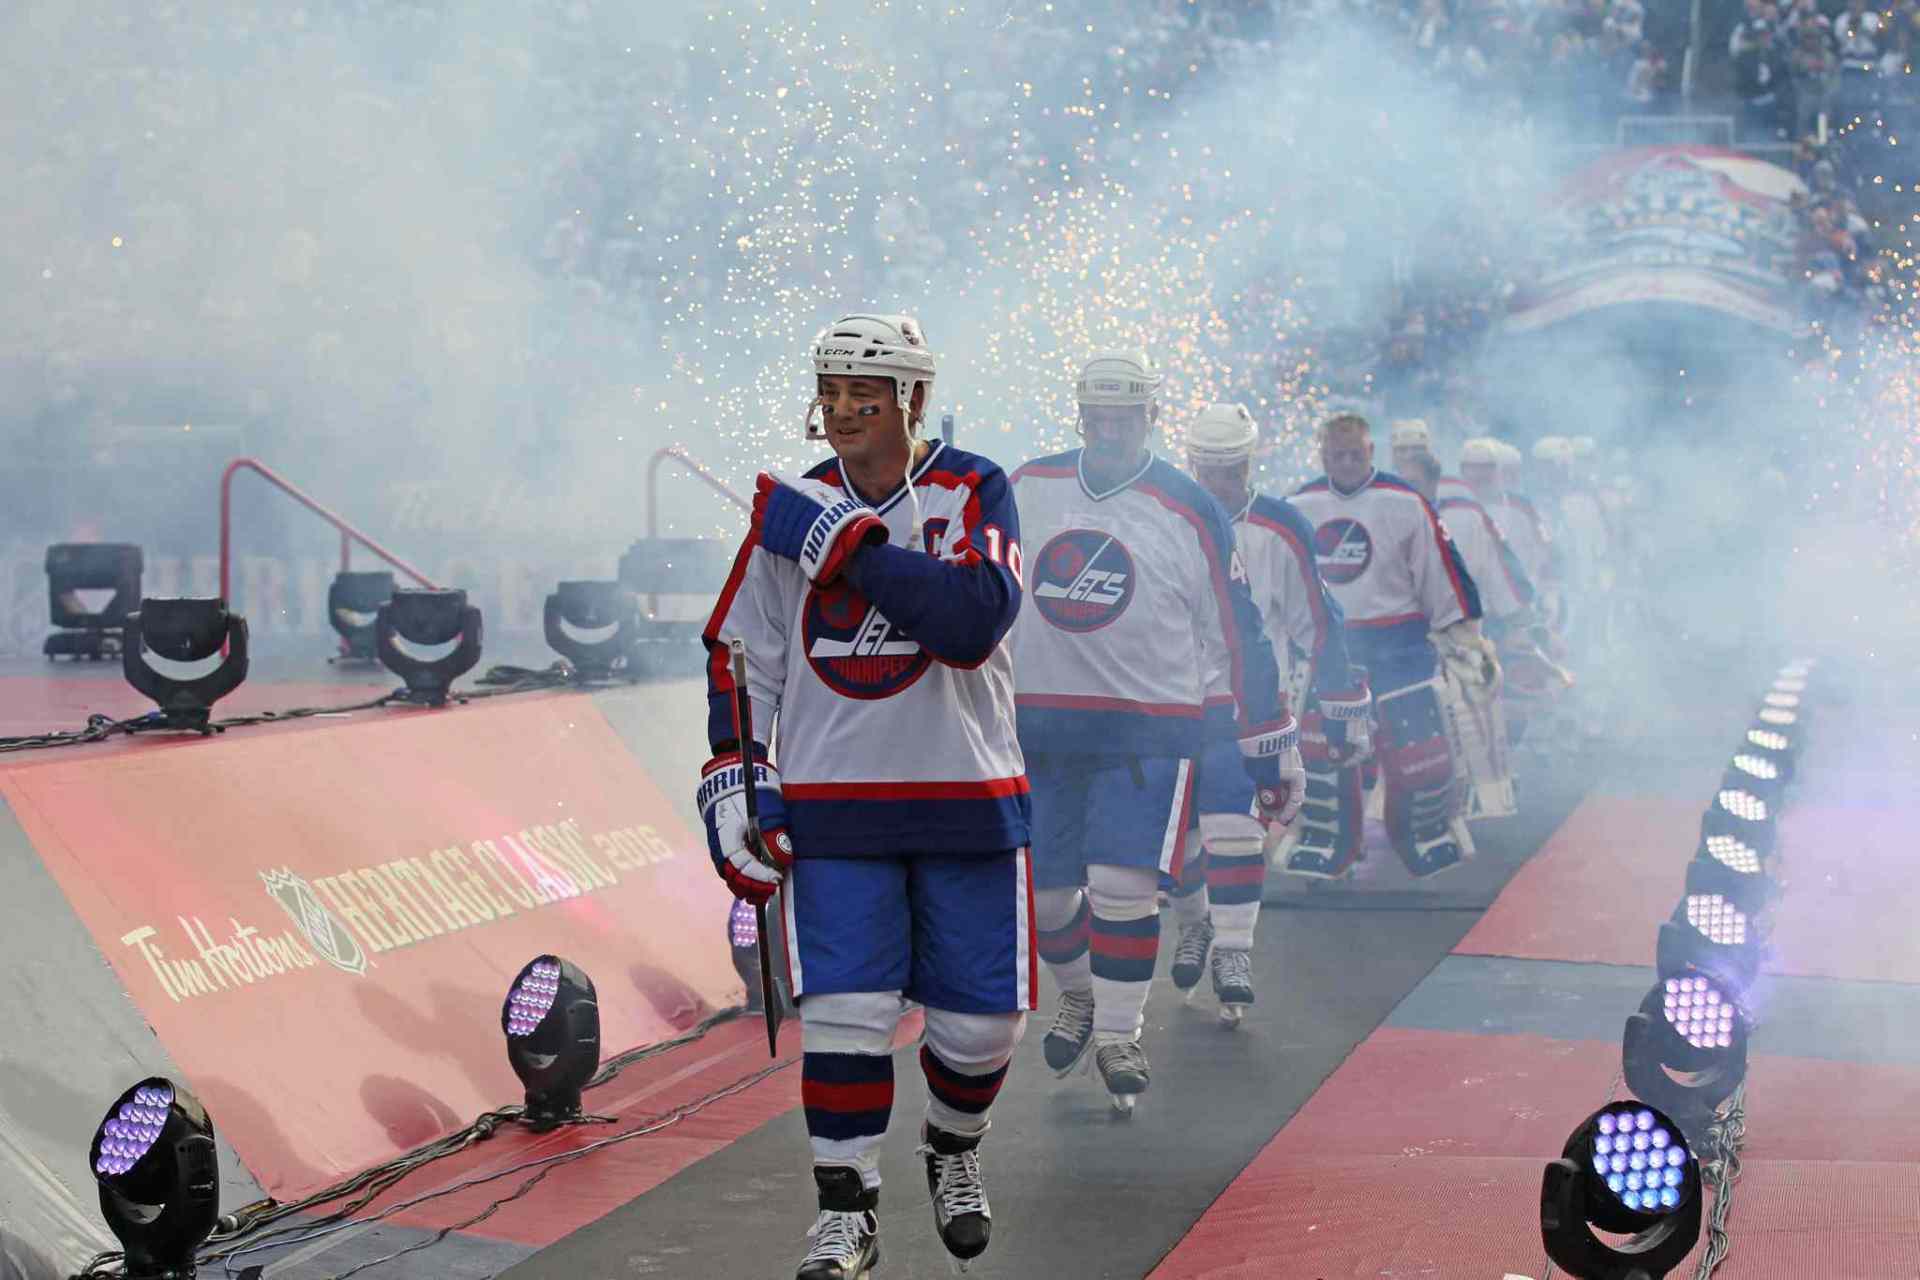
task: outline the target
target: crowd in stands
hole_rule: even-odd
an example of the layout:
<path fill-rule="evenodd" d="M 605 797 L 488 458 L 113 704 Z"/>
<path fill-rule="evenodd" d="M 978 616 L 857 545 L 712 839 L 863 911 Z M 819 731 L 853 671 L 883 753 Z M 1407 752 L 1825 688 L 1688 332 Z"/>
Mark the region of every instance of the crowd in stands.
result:
<path fill-rule="evenodd" d="M 1639 0 L 1073 0 L 1016 8 L 983 46 L 937 51 L 982 72 L 916 104 L 911 128 L 943 140 L 951 160 L 891 171 L 835 168 L 853 127 L 899 133 L 908 120 L 783 118 L 769 144 L 743 148 L 731 119 L 707 111 L 708 97 L 765 107 L 818 66 L 781 49 L 784 36 L 743 6 L 752 35 L 630 48 L 608 36 L 617 6 L 598 0 L 537 8 L 516 41 L 479 62 L 446 43 L 462 9 L 448 0 L 314 0 L 292 16 L 235 5 L 227 17 L 152 16 L 111 36 L 121 61 L 146 48 L 114 139 L 55 138 L 69 161 L 117 173 L 120 186 L 166 199 L 164 225 L 209 241 L 172 257 L 192 289 L 143 299 L 124 284 L 157 260 L 115 254 L 94 225 L 78 229 L 91 275 L 52 253 L 34 323 L 61 347 L 44 364 L 81 388 L 112 380 L 112 362 L 152 347 L 142 333 L 105 352 L 102 335 L 149 311 L 194 321 L 182 367 L 245 367 L 273 416 L 347 388 L 356 416 L 400 420 L 457 391 L 465 365 L 438 377 L 418 372 L 436 345 L 490 354 L 509 338 L 525 350 L 485 363 L 523 390 L 525 465 L 537 466 L 576 422 L 569 389 L 649 365 L 680 316 L 713 317 L 726 291 L 914 297 L 950 275 L 978 226 L 1132 163 L 1152 134 L 1224 73 L 1273 76 L 1275 109 L 1325 23 L 1363 32 L 1397 62 L 1414 64 L 1479 126 L 1434 135 L 1382 126 L 1375 169 L 1446 177 L 1454 187 L 1440 216 L 1423 185 L 1354 174 L 1350 155 L 1290 153 L 1288 182 L 1334 213 L 1311 234 L 1347 237 L 1335 253 L 1319 240 L 1290 246 L 1280 270 L 1237 289 L 1248 350 L 1232 354 L 1250 371 L 1271 360 L 1269 313 L 1297 303 L 1307 313 L 1328 382 L 1417 406 L 1459 399 L 1458 369 L 1500 317 L 1524 261 L 1513 252 L 1539 197 L 1507 160 L 1567 120 L 1608 141 L 1620 113 L 1672 108 L 1686 36 L 1685 18 Z M 517 305 L 501 307 L 482 273 L 457 273 L 474 296 L 412 298 L 392 284 L 405 263 L 395 236 L 358 280 L 336 224 L 307 232 L 296 200 L 282 226 L 248 226 L 246 243 L 220 238 L 167 175 L 192 172 L 222 116 L 219 68 L 192 65 L 210 49 L 235 66 L 305 66 L 290 53 L 320 32 L 340 50 L 330 74 L 353 86 L 350 117 L 368 129 L 397 128 L 419 80 L 448 75 L 477 101 L 517 99 L 494 157 L 449 152 L 452 168 L 498 166 L 511 199 L 477 203 L 475 217 L 512 216 L 467 238 L 506 249 L 549 293 L 521 337 L 488 329 Z M 1728 49 L 1749 80 L 1778 85 L 1754 115 L 1798 137 L 1821 104 L 1894 101 L 1904 91 L 1916 0 L 1890 11 L 1822 8 L 1820 0 L 1751 0 Z M 1794 159 L 1809 187 L 1804 281 L 1812 301 L 1828 308 L 1877 286 L 1859 185 L 1872 177 L 1834 139 Z M 344 127 L 320 159 L 333 175 L 377 169 Z M 221 272 L 234 247 L 282 238 L 257 278 Z M 1355 258 L 1388 263 L 1384 290 L 1348 288 Z M 437 329 L 417 352 L 384 337 L 426 315 Z M 809 252 L 827 214 L 846 219 L 830 255 Z M 720 208 L 712 192 L 758 185 L 752 201 Z M 252 373 L 276 360 L 298 369 L 278 382 Z M 1088 148 L 1091 102 L 1109 144 Z M 184 41 L 158 28 L 191 21 L 203 28 Z M 1356 208 L 1370 220 L 1364 237 L 1342 228 Z M 781 239 L 804 248 L 777 260 L 763 246 Z M 46 411 L 63 422 L 74 413 L 49 392 Z M 825 196 L 802 210 L 804 179 Z M 368 226 L 406 211 L 368 209 Z"/>
<path fill-rule="evenodd" d="M 1869 8 L 1865 0 L 1744 0 L 1744 12 L 1729 36 L 1727 54 L 1731 64 L 1733 89 L 1741 101 L 1743 130 L 1753 139 L 1786 139 L 1808 135 L 1823 114 L 1835 128 L 1857 116 L 1870 118 L 1887 108 L 1910 109 L 1914 104 L 1913 49 L 1920 8 L 1913 0 L 1893 0 L 1884 8 Z"/>

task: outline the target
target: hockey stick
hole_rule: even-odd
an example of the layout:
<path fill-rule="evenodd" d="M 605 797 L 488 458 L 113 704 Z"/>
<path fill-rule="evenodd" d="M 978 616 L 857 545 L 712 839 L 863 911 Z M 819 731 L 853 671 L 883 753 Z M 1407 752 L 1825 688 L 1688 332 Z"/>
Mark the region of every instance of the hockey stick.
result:
<path fill-rule="evenodd" d="M 730 640 L 731 661 L 734 684 L 733 714 L 737 740 L 746 771 L 744 794 L 747 818 L 746 835 L 749 852 L 768 866 L 775 865 L 764 844 L 760 823 L 756 788 L 752 774 L 753 759 L 752 712 L 747 680 L 746 651 L 743 639 Z M 766 904 L 758 901 L 755 906 L 761 990 L 770 1057 L 777 1058 L 777 1034 L 782 1018 L 780 998 L 772 971 Z"/>

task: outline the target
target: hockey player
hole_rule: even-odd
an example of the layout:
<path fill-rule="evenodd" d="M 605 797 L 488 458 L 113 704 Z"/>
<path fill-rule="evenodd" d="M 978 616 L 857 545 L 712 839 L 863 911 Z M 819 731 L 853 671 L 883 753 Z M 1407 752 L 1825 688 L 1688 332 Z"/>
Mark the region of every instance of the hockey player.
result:
<path fill-rule="evenodd" d="M 1058 981 L 1061 1002 L 1042 1046 L 1049 1066 L 1064 1076 L 1090 1051 L 1116 1109 L 1127 1114 L 1150 1083 L 1150 1067 L 1138 1038 L 1157 953 L 1159 876 L 1180 874 L 1183 837 L 1190 820 L 1190 759 L 1202 750 L 1207 654 L 1223 653 L 1237 714 L 1237 746 L 1263 820 L 1285 824 L 1299 808 L 1304 783 L 1296 735 L 1224 511 L 1195 482 L 1150 452 L 1147 442 L 1157 420 L 1161 375 L 1142 352 L 1112 352 L 1089 360 L 1076 383 L 1082 448 L 1029 462 L 1016 471 L 1013 483 L 1031 543 L 1039 548 L 1028 561 L 1031 602 L 1014 633 L 1019 731 L 1033 784 L 1036 913 L 1041 953 Z"/>
<path fill-rule="evenodd" d="M 1259 433 L 1250 412 L 1240 404 L 1213 404 L 1203 409 L 1187 431 L 1186 450 L 1191 475 L 1229 514 L 1250 590 L 1299 719 L 1306 788 L 1302 811 L 1286 832 L 1290 841 L 1310 829 L 1293 856 L 1327 871 L 1339 853 L 1311 833 L 1338 830 L 1333 808 L 1344 801 L 1335 784 L 1339 769 L 1364 755 L 1370 701 L 1365 687 L 1348 669 L 1342 616 L 1321 580 L 1312 553 L 1313 528 L 1286 500 L 1253 492 L 1250 464 Z M 1249 959 L 1266 870 L 1263 824 L 1255 817 L 1253 786 L 1241 769 L 1223 663 L 1213 662 L 1215 695 L 1208 702 L 1210 732 L 1204 752 L 1194 761 L 1200 847 L 1189 845 L 1185 873 L 1170 894 L 1180 932 L 1170 973 L 1177 989 L 1190 993 L 1208 968 L 1224 1024 L 1234 1027 L 1254 998 Z M 1344 802 L 1360 810 L 1357 770 L 1345 769 L 1355 782 Z"/>
<path fill-rule="evenodd" d="M 1516 811 L 1516 794 L 1510 767 L 1507 723 L 1494 679 L 1499 669 L 1470 650 L 1444 649 L 1437 687 L 1446 717 L 1455 764 L 1466 787 L 1466 816 L 1471 819 L 1509 816 Z M 1525 639 L 1532 625 L 1533 586 L 1488 515 L 1462 483 L 1454 493 L 1440 497 L 1440 463 L 1428 453 L 1414 457 L 1408 479 L 1434 506 L 1480 593 L 1486 637 L 1497 646 L 1509 632 Z M 1493 464 L 1497 456 L 1489 441 L 1478 437 L 1463 444 L 1462 463 Z"/>
<path fill-rule="evenodd" d="M 1324 581 L 1345 610 L 1350 657 L 1365 669 L 1376 704 L 1376 749 L 1384 784 L 1386 826 L 1394 849 L 1414 876 L 1432 875 L 1472 855 L 1473 847 L 1459 812 L 1454 766 L 1434 685 L 1438 657 L 1435 642 L 1488 668 L 1490 683 L 1498 666 L 1478 627 L 1481 609 L 1477 590 L 1432 506 L 1401 479 L 1374 469 L 1371 430 L 1365 418 L 1342 413 L 1321 426 L 1321 457 L 1327 473 L 1303 486 L 1292 501 L 1315 526 L 1315 549 Z"/>
<path fill-rule="evenodd" d="M 1429 426 L 1424 419 L 1398 419 L 1390 426 L 1390 443 L 1393 474 L 1410 481 L 1414 470 L 1422 465 L 1421 460 L 1428 459 L 1438 465 L 1438 456 Z M 1464 480 L 1445 474 L 1442 469 L 1433 492 L 1424 495 L 1437 504 L 1440 497 L 1471 496 Z"/>
<path fill-rule="evenodd" d="M 878 1158 L 893 1099 L 892 1039 L 905 998 L 926 1006 L 921 1064 L 928 1085 L 922 1148 L 938 1232 L 950 1254 L 969 1260 L 987 1247 L 991 1222 L 976 1151 L 1037 990 L 1031 919 L 1028 786 L 1014 727 L 1012 662 L 1003 638 L 1020 610 L 1020 527 L 1007 478 L 990 460 L 918 436 L 934 383 L 935 360 L 911 316 L 850 315 L 823 330 L 811 347 L 817 394 L 806 419 L 809 439 L 824 439 L 836 455 L 795 480 L 759 475 L 751 527 L 708 625 L 711 761 L 704 767 L 698 797 L 716 870 L 738 898 L 763 903 L 782 887 L 787 963 L 803 1029 L 802 1095 L 820 1205 L 799 1280 L 852 1280 L 878 1261 Z M 734 742 L 727 645 L 744 639 L 756 742 Z M 747 848 L 743 786 L 755 785 L 766 849 Z M 777 728 L 778 764 L 766 752 Z"/>
<path fill-rule="evenodd" d="M 1463 451 L 1460 473 L 1517 558 L 1535 592 L 1528 618 L 1511 620 L 1503 635 L 1494 637 L 1501 647 L 1502 697 L 1511 742 L 1518 746 L 1526 737 L 1528 726 L 1551 706 L 1552 700 L 1571 684 L 1571 677 L 1552 656 L 1562 651 L 1552 629 L 1561 614 L 1554 547 L 1535 504 L 1516 488 L 1525 456 L 1514 446 L 1496 438 L 1483 437 Z"/>
<path fill-rule="evenodd" d="M 1490 639 L 1497 641 L 1505 628 L 1528 626 L 1534 590 L 1522 564 L 1467 482 L 1442 476 L 1438 461 L 1427 454 L 1423 473 L 1430 465 L 1434 483 L 1430 486 L 1415 485 L 1435 506 L 1479 591 L 1484 612 L 1483 625 Z M 1497 467 L 1497 453 L 1490 441 L 1480 437 L 1464 443 L 1461 460 L 1462 471 Z"/>

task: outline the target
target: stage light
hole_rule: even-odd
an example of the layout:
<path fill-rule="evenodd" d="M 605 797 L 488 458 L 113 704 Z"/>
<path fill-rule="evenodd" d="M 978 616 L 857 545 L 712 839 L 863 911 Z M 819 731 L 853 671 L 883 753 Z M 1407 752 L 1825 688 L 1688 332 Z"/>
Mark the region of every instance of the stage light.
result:
<path fill-rule="evenodd" d="M 509 1061 L 526 1090 L 525 1119 L 534 1130 L 543 1131 L 581 1116 L 581 1091 L 600 1066 L 600 1026 L 595 989 L 586 974 L 571 963 L 547 954 L 530 961 L 518 974 L 501 1009 L 501 1025 L 507 1041 Z"/>
<path fill-rule="evenodd" d="M 1763 951 L 1761 936 L 1754 919 L 1722 893 L 1687 893 L 1669 920 L 1659 928 L 1655 961 L 1662 981 L 1696 972 L 1712 977 L 1722 990 L 1740 995 L 1750 989 L 1759 971 Z"/>
<path fill-rule="evenodd" d="M 1771 690 L 1763 698 L 1764 705 L 1772 708 L 1797 711 L 1800 706 L 1800 696 L 1796 693 L 1784 692 L 1777 690 Z"/>
<path fill-rule="evenodd" d="M 92 1140 L 88 1160 L 98 1182 L 101 1208 L 108 1227 L 124 1247 L 126 1280 L 173 1280 L 194 1275 L 194 1251 L 212 1232 L 218 1216 L 218 1162 L 213 1126 L 204 1108 L 188 1091 L 165 1078 L 147 1078 L 123 1094 L 108 1111 Z"/>
<path fill-rule="evenodd" d="M 146 598 L 137 612 L 127 616 L 122 663 L 124 676 L 131 686 L 157 703 L 166 727 L 210 733 L 211 706 L 243 683 L 249 668 L 248 628 L 244 617 L 229 612 L 226 601 L 218 598 Z M 174 679 L 155 670 L 146 660 L 145 649 L 174 662 L 199 662 L 220 654 L 224 646 L 227 655 L 215 668 L 194 679 Z"/>
<path fill-rule="evenodd" d="M 1721 789 L 1716 798 L 1716 804 L 1740 820 L 1750 822 L 1763 822 L 1769 819 L 1769 810 L 1764 800 L 1748 791 L 1733 787 Z"/>
<path fill-rule="evenodd" d="M 639 633 L 641 620 L 638 594 L 619 581 L 560 581 L 556 591 L 546 598 L 543 614 L 545 636 L 549 645 L 586 678 L 603 679 L 628 668 Z M 572 631 L 606 631 L 602 638 L 591 640 L 579 638 Z"/>
<path fill-rule="evenodd" d="M 1727 855 L 1745 866 L 1752 866 L 1753 870 L 1743 870 L 1724 858 L 1714 856 L 1710 847 L 1703 847 L 1686 869 L 1686 893 L 1689 899 L 1718 900 L 1751 921 L 1760 916 L 1770 905 L 1774 890 L 1773 884 L 1762 872 L 1751 850 L 1745 850 L 1745 858 L 1729 850 Z"/>
<path fill-rule="evenodd" d="M 1794 737 L 1783 727 L 1770 726 L 1762 722 L 1749 727 L 1735 757 L 1736 766 L 1741 756 L 1750 756 L 1773 766 L 1779 780 L 1783 785 L 1792 780 L 1796 769 Z"/>
<path fill-rule="evenodd" d="M 1790 727 L 1798 725 L 1799 717 L 1796 711 L 1769 705 L 1762 708 L 1758 713 L 1758 718 L 1763 724 L 1773 727 Z"/>
<path fill-rule="evenodd" d="M 1732 757 L 1721 783 L 1722 792 L 1743 792 L 1757 802 L 1759 807 L 1735 797 L 1730 797 L 1728 808 L 1736 816 L 1748 821 L 1771 819 L 1783 806 L 1785 787 L 1780 768 L 1755 752 L 1738 751 Z"/>
<path fill-rule="evenodd" d="M 44 640 L 43 653 L 49 657 L 68 656 L 98 660 L 121 654 L 127 618 L 140 603 L 143 553 L 137 545 L 69 543 L 49 545 L 44 562 L 48 579 L 50 622 L 57 629 Z M 79 592 L 111 590 L 113 594 L 100 609 L 88 609 Z"/>
<path fill-rule="evenodd" d="M 409 701 L 431 706 L 444 705 L 452 682 L 477 664 L 481 651 L 482 622 L 480 609 L 468 604 L 465 590 L 396 589 L 376 614 L 376 651 L 382 664 L 405 682 Z M 452 645 L 446 654 L 434 659 L 416 658 L 398 648 L 398 638 L 422 646 Z"/>
<path fill-rule="evenodd" d="M 341 639 L 341 660 L 370 663 L 376 661 L 376 631 L 379 608 L 391 599 L 395 590 L 393 574 L 388 571 L 340 571 L 331 582 L 328 595 L 328 620 Z"/>
<path fill-rule="evenodd" d="M 1691 925 L 1715 944 L 1723 946 L 1743 946 L 1749 941 L 1750 922 L 1747 915 L 1722 895 L 1689 893 L 1684 900 L 1685 918 Z"/>
<path fill-rule="evenodd" d="M 1628 1018 L 1623 1035 L 1623 1074 L 1633 1093 L 1677 1118 L 1685 1132 L 1697 1139 L 1703 1137 L 1717 1109 L 1743 1082 L 1748 1060 L 1747 1020 L 1736 999 L 1705 974 L 1695 972 L 1667 978 L 1651 988 L 1637 1012 Z"/>
<path fill-rule="evenodd" d="M 1568 1139 L 1560 1159 L 1547 1164 L 1541 1190 L 1541 1234 L 1550 1259 L 1570 1275 L 1585 1280 L 1659 1280 L 1679 1265 L 1697 1242 L 1702 1221 L 1699 1166 L 1678 1126 L 1659 1110 L 1633 1101 L 1611 1103 L 1594 1114 Z M 1595 1229 L 1631 1238 L 1615 1246 L 1599 1239 Z"/>
<path fill-rule="evenodd" d="M 1775 846 L 1777 832 L 1772 807 L 1752 789 L 1738 784 L 1739 779 L 1725 780 L 1703 816 L 1702 831 L 1704 836 L 1721 835 L 1734 837 L 1765 858 L 1770 857 Z"/>
<path fill-rule="evenodd" d="M 1736 837 L 1726 835 L 1703 836 L 1701 851 L 1708 857 L 1724 865 L 1734 872 L 1745 875 L 1758 875 L 1762 870 L 1762 859 L 1760 853 Z"/>
<path fill-rule="evenodd" d="M 733 965 L 746 987 L 746 1009 L 750 1012 L 759 1012 L 763 1010 L 758 959 L 759 937 L 756 916 L 753 907 L 744 900 L 735 899 L 729 914 L 728 931 Z"/>

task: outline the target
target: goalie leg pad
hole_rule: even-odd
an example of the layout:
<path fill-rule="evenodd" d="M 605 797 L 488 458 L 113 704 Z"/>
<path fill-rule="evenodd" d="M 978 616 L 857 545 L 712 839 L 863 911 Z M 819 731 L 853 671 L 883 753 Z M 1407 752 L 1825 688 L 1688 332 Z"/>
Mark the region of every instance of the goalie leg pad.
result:
<path fill-rule="evenodd" d="M 1301 749 L 1307 777 L 1306 796 L 1299 816 L 1283 834 L 1273 853 L 1273 863 L 1292 874 L 1333 880 L 1347 874 L 1358 860 L 1362 846 L 1364 812 L 1363 769 L 1374 765 L 1371 758 L 1366 765 L 1335 768 L 1321 713 L 1309 710 L 1301 720 Z"/>
<path fill-rule="evenodd" d="M 1468 688 L 1449 670 L 1444 669 L 1437 684 L 1452 754 L 1461 771 L 1465 817 L 1471 820 L 1510 816 L 1517 811 L 1517 800 L 1510 766 L 1506 716 L 1500 699 L 1481 689 Z"/>
<path fill-rule="evenodd" d="M 1414 877 L 1424 877 L 1445 869 L 1472 855 L 1471 843 L 1465 839 L 1464 824 L 1456 822 L 1459 805 L 1454 764 L 1448 741 L 1446 723 L 1434 680 L 1428 679 L 1377 698 L 1383 738 L 1378 752 L 1385 786 L 1385 823 L 1392 846 Z"/>

